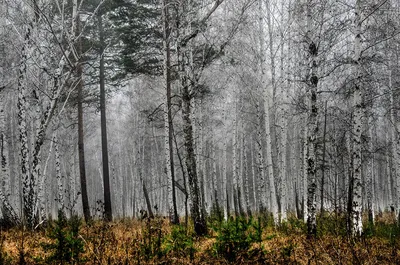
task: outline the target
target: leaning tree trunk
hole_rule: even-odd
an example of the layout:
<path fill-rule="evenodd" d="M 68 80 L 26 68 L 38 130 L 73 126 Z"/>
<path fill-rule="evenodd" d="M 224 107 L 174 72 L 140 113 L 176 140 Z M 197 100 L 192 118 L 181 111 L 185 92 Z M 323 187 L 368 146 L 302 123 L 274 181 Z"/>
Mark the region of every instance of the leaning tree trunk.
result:
<path fill-rule="evenodd" d="M 138 151 L 138 173 L 139 177 L 142 187 L 144 197 L 146 204 L 148 215 L 150 218 L 154 218 L 154 214 L 152 210 L 151 203 L 149 195 L 145 181 L 143 177 L 145 157 L 145 142 L 144 137 L 142 141 L 138 140 L 142 143 L 142 146 L 139 146 Z"/>

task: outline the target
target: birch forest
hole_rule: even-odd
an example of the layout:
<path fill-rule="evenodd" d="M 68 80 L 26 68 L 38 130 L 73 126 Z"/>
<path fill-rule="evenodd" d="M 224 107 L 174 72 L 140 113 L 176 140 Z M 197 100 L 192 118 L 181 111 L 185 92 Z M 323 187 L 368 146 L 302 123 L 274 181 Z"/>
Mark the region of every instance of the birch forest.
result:
<path fill-rule="evenodd" d="M 237 264 L 330 264 L 395 264 L 400 260 L 400 0 L 0 0 L 0 226 L 0 264 L 142 264 L 173 264 L 174 257 L 183 264 L 225 264 L 222 260 Z M 141 232 L 137 253 L 117 258 L 105 242 L 123 248 L 115 228 Z M 249 229 L 244 232 L 248 248 L 236 250 L 235 244 L 221 251 L 224 230 L 239 224 Z M 51 243 L 57 251 L 50 255 L 44 247 L 38 258 L 29 244 L 29 237 L 45 236 L 62 224 L 66 225 Z M 58 236 L 75 223 L 77 228 L 62 247 Z M 334 235 L 331 244 L 317 241 L 342 226 L 344 231 Z M 168 245 L 168 238 L 184 234 L 183 245 Z M 82 252 L 73 250 L 73 245 L 69 240 L 82 244 Z M 212 245 L 212 254 L 202 250 L 205 244 Z M 259 231 L 259 239 L 248 243 L 248 239 Z M 307 253 L 296 255 L 300 243 Z M 336 238 L 346 246 L 341 254 Z M 271 251 L 267 242 L 274 242 L 276 249 Z M 147 244 L 150 252 L 138 251 Z M 276 236 L 293 241 L 278 242 Z M 371 243 L 374 238 L 382 239 L 381 243 Z M 374 246 L 370 252 L 363 244 Z"/>

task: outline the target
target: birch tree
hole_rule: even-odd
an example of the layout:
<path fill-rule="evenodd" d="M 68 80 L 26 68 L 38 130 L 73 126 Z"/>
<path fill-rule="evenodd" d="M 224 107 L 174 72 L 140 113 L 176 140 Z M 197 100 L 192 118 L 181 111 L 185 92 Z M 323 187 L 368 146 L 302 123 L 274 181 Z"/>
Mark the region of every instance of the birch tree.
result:
<path fill-rule="evenodd" d="M 182 3 L 178 8 L 180 17 L 176 17 L 177 21 L 177 28 L 178 32 L 177 43 L 178 71 L 182 94 L 182 111 L 183 121 L 184 143 L 186 151 L 186 157 L 185 161 L 187 170 L 192 204 L 191 211 L 191 215 L 193 220 L 195 232 L 199 235 L 207 234 L 207 227 L 205 217 L 201 213 L 202 206 L 200 195 L 199 182 L 197 174 L 197 164 L 194 150 L 193 125 L 192 107 L 191 103 L 194 95 L 197 83 L 193 64 L 190 60 L 193 51 L 190 48 L 190 43 L 201 32 L 201 26 L 205 24 L 210 17 L 222 2 L 221 0 L 216 0 L 210 10 L 199 20 L 197 25 L 192 28 L 192 19 L 189 15 L 192 10 L 191 2 Z"/>
<path fill-rule="evenodd" d="M 359 235 L 363 232 L 362 221 L 362 182 L 361 144 L 361 136 L 363 125 L 363 115 L 364 113 L 362 101 L 362 82 L 361 78 L 362 74 L 361 51 L 361 28 L 362 24 L 361 11 L 361 0 L 356 0 L 356 4 L 354 18 L 354 55 L 353 59 L 354 63 L 354 82 L 352 94 L 353 99 L 352 100 L 353 115 L 352 128 L 353 140 L 352 153 L 352 161 L 353 165 L 352 172 L 352 199 L 350 232 L 354 236 Z"/>
<path fill-rule="evenodd" d="M 266 149 L 266 156 L 267 154 L 266 164 L 268 172 L 268 177 L 270 196 L 270 203 L 271 211 L 273 215 L 276 225 L 279 221 L 277 197 L 276 196 L 276 189 L 274 171 L 272 157 L 272 143 L 271 138 L 270 115 L 270 90 L 266 83 L 267 82 L 266 77 L 267 74 L 266 69 L 264 41 L 263 39 L 260 40 L 261 46 L 261 81 L 263 94 L 264 106 L 263 112 L 264 116 L 265 129 Z M 268 2 L 266 7 L 260 2 L 260 12 L 265 9 L 268 15 L 267 16 L 269 28 L 272 29 L 271 22 L 271 13 L 270 6 Z M 269 38 L 270 38 L 269 49 L 273 51 L 271 35 L 273 35 L 271 31 Z M 275 71 L 275 67 L 271 62 L 271 71 L 274 71 Z M 264 34 L 261 30 L 260 34 L 260 38 Z M 269 54 L 271 55 L 271 60 L 273 60 L 273 54 Z M 275 74 L 272 72 L 272 77 Z M 271 82 L 274 83 L 274 81 Z"/>
<path fill-rule="evenodd" d="M 316 139 L 318 131 L 317 118 L 318 113 L 317 104 L 317 97 L 318 83 L 319 79 L 317 73 L 317 64 L 318 48 L 312 22 L 312 0 L 307 0 L 307 29 L 306 42 L 308 45 L 308 57 L 310 70 L 308 88 L 309 105 L 307 127 L 309 128 L 307 138 L 307 193 L 308 191 L 307 200 L 307 218 L 308 236 L 316 236 L 316 182 Z"/>
<path fill-rule="evenodd" d="M 170 59 L 171 61 L 170 48 L 170 40 L 171 28 L 169 20 L 169 0 L 163 0 L 162 5 L 163 34 L 163 76 L 164 80 L 163 81 L 165 89 L 164 112 L 164 121 L 165 155 L 166 163 L 165 165 L 167 173 L 168 204 L 168 212 L 171 224 L 179 224 L 179 218 L 177 212 L 175 188 L 175 174 L 173 154 L 173 127 L 172 114 L 171 91 L 171 66 Z"/>

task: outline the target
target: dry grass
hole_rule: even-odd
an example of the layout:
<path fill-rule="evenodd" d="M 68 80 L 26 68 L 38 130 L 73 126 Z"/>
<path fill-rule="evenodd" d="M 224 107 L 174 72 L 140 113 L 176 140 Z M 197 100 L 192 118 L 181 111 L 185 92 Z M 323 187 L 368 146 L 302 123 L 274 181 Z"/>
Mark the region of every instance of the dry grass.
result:
<path fill-rule="evenodd" d="M 269 227 L 263 230 L 262 243 L 254 243 L 246 255 L 239 255 L 234 264 L 400 264 L 400 239 L 390 240 L 377 236 L 367 237 L 354 241 L 342 236 L 329 234 L 313 240 L 308 240 L 300 228 L 290 226 L 283 232 L 279 229 Z M 161 240 L 171 233 L 171 227 L 165 219 L 158 219 L 149 223 L 135 220 L 127 220 L 115 222 L 108 224 L 97 222 L 89 226 L 83 224 L 80 229 L 80 237 L 86 242 L 80 264 L 215 264 L 229 264 L 224 258 L 215 256 L 213 250 L 213 245 L 215 241 L 215 235 L 212 231 L 208 237 L 194 238 L 194 246 L 196 250 L 192 260 L 188 255 L 179 255 L 175 253 L 166 253 L 162 251 L 161 255 L 150 255 L 146 258 L 143 251 L 144 245 L 149 243 L 149 236 L 153 236 L 152 243 L 156 242 L 157 236 L 161 235 Z M 48 231 L 44 230 L 29 232 L 14 228 L 0 233 L 3 240 L 3 249 L 2 253 L 11 264 L 18 264 L 20 253 L 24 253 L 26 264 L 47 264 L 46 259 L 50 254 L 43 249 L 41 242 L 52 243 L 48 236 Z M 381 216 L 379 221 L 392 222 L 393 220 L 386 216 Z"/>

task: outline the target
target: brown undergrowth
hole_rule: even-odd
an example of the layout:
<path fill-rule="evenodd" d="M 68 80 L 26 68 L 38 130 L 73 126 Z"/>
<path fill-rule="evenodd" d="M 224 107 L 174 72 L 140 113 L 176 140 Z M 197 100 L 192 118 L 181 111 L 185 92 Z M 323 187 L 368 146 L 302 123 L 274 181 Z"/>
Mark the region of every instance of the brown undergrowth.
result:
<path fill-rule="evenodd" d="M 225 242 L 218 242 L 224 251 L 230 251 L 237 246 L 229 244 L 227 237 L 221 237 L 221 229 L 210 229 L 209 235 L 204 237 L 196 237 L 192 230 L 179 226 L 171 226 L 166 219 L 162 218 L 141 221 L 128 219 L 110 223 L 105 223 L 98 221 L 88 225 L 82 224 L 79 229 L 78 240 L 83 241 L 83 250 L 78 257 L 70 261 L 54 260 L 48 259 L 54 254 L 43 246 L 47 244 L 56 244 L 57 239 L 49 237 L 49 228 L 42 228 L 36 231 L 25 231 L 19 228 L 13 228 L 6 231 L 1 231 L 0 240 L 0 264 L 119 264 L 123 265 L 134 264 L 284 264 L 400 264 L 400 239 L 399 230 L 392 219 L 384 216 L 377 220 L 375 226 L 366 226 L 364 235 L 357 239 L 348 238 L 339 228 L 340 224 L 335 224 L 336 220 L 328 219 L 324 222 L 333 222 L 330 226 L 338 228 L 336 229 L 319 227 L 322 231 L 316 238 L 308 240 L 304 232 L 304 222 L 292 218 L 278 227 L 274 227 L 266 224 L 262 228 L 261 239 L 249 240 L 249 233 L 244 238 L 248 244 L 234 252 L 232 258 L 221 253 L 221 248 L 217 249 L 217 240 Z"/>

